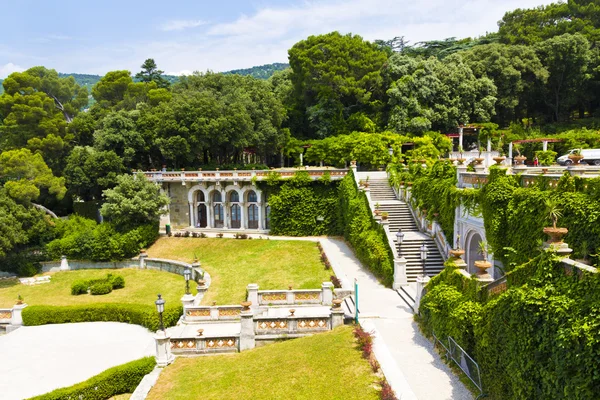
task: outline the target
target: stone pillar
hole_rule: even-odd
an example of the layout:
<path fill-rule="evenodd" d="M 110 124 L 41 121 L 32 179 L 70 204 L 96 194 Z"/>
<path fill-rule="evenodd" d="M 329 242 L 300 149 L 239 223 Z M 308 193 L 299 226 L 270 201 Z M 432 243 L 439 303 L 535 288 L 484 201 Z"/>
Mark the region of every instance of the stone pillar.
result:
<path fill-rule="evenodd" d="M 548 142 L 546 141 L 541 142 L 543 143 L 543 151 L 547 151 Z"/>
<path fill-rule="evenodd" d="M 344 324 L 344 311 L 342 307 L 338 307 L 336 308 L 332 308 L 331 311 L 331 328 L 333 329 Z"/>
<path fill-rule="evenodd" d="M 18 327 L 23 325 L 22 312 L 22 311 L 26 306 L 27 308 L 27 304 L 17 304 L 13 306 L 12 312 L 11 325 Z"/>
<path fill-rule="evenodd" d="M 146 259 L 148 256 L 146 252 L 145 251 L 141 251 L 139 257 L 139 267 L 140 269 L 144 269 L 146 266 Z"/>
<path fill-rule="evenodd" d="M 63 255 L 62 257 L 61 255 L 61 262 L 59 270 L 64 271 L 70 270 L 69 263 L 68 265 L 67 257 Z"/>
<path fill-rule="evenodd" d="M 459 149 L 463 147 L 463 128 L 461 125 L 459 128 Z"/>
<path fill-rule="evenodd" d="M 252 349 L 255 347 L 255 335 L 253 315 L 252 309 L 248 311 L 242 311 L 240 315 L 240 323 L 241 325 L 239 345 L 241 351 Z"/>
<path fill-rule="evenodd" d="M 206 204 L 207 214 L 207 228 L 214 228 L 214 212 L 213 205 L 212 201 L 208 201 L 204 204 Z"/>
<path fill-rule="evenodd" d="M 465 165 L 457 165 L 457 181 L 459 182 L 459 186 L 461 183 L 461 174 L 467 172 L 467 166 Z"/>
<path fill-rule="evenodd" d="M 408 285 L 406 270 L 407 262 L 406 258 L 402 256 L 399 258 L 394 259 L 394 266 L 393 289 L 397 290 L 404 286 Z"/>
<path fill-rule="evenodd" d="M 508 161 L 507 159 L 509 166 L 511 166 L 512 167 L 514 163 L 513 158 L 513 142 L 510 142 L 509 144 L 508 157 Z"/>
<path fill-rule="evenodd" d="M 287 304 L 294 304 L 294 302 L 295 298 L 294 293 L 292 289 L 291 289 L 287 291 L 286 292 L 286 300 Z"/>
<path fill-rule="evenodd" d="M 263 231 L 264 227 L 263 208 L 263 204 L 264 203 L 260 202 L 257 204 L 258 208 L 258 229 Z"/>
<path fill-rule="evenodd" d="M 165 367 L 174 361 L 174 357 L 171 352 L 170 345 L 170 336 L 163 331 L 158 330 L 154 337 L 156 345 L 156 361 L 158 367 Z"/>
<path fill-rule="evenodd" d="M 322 304 L 325 305 L 332 305 L 333 297 L 333 283 L 331 282 L 323 282 L 322 285 Z"/>
<path fill-rule="evenodd" d="M 488 153 L 491 152 L 492 147 L 491 144 L 491 140 L 489 137 L 487 140 L 487 151 Z"/>
<path fill-rule="evenodd" d="M 461 269 L 466 270 L 468 266 L 464 259 L 460 258 L 455 258 L 454 261 L 455 266 L 456 266 Z"/>
<path fill-rule="evenodd" d="M 304 154 L 300 153 L 300 166 L 303 166 L 303 155 Z"/>
<path fill-rule="evenodd" d="M 256 309 L 259 305 L 258 292 L 259 287 L 258 284 L 252 283 L 247 285 L 247 301 L 248 301 L 252 303 L 251 307 Z"/>
<path fill-rule="evenodd" d="M 191 228 L 196 226 L 194 218 L 194 206 L 192 202 L 190 202 L 188 203 L 189 207 L 189 220 Z"/>
<path fill-rule="evenodd" d="M 195 296 L 194 296 L 190 294 L 186 294 L 181 298 L 182 306 L 183 304 L 183 309 L 184 317 L 186 314 L 186 308 L 191 307 L 194 305 L 195 300 Z"/>
<path fill-rule="evenodd" d="M 415 300 L 414 312 L 418 314 L 421 300 L 424 294 L 423 294 L 425 286 L 426 286 L 430 279 L 428 276 L 418 276 L 417 279 L 417 290 Z"/>
<path fill-rule="evenodd" d="M 207 286 L 205 285 L 197 285 L 197 294 L 195 297 L 193 305 L 199 305 L 205 294 L 207 290 Z"/>
<path fill-rule="evenodd" d="M 245 230 L 247 226 L 246 208 L 246 204 L 245 201 L 243 201 L 239 203 L 240 207 L 240 216 L 241 220 L 240 222 L 240 226 L 242 230 Z M 242 200 L 244 200 L 243 198 L 243 194 L 242 196 Z"/>
<path fill-rule="evenodd" d="M 217 306 L 214 306 L 210 307 L 210 316 L 211 320 L 218 320 L 219 318 L 219 310 Z"/>
<path fill-rule="evenodd" d="M 355 177 L 356 177 L 357 167 L 356 161 L 354 160 L 352 160 L 350 164 L 350 167 Z"/>

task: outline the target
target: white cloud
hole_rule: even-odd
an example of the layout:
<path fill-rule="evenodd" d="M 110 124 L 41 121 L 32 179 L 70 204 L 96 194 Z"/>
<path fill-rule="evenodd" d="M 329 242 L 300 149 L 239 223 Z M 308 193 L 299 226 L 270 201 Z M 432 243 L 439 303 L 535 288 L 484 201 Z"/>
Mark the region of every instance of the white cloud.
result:
<path fill-rule="evenodd" d="M 14 72 L 21 72 L 25 70 L 26 69 L 12 63 L 8 63 L 0 67 L 0 79 L 4 79 L 5 78 L 9 75 Z"/>
<path fill-rule="evenodd" d="M 206 24 L 206 22 L 201 20 L 171 20 L 161 25 L 160 29 L 164 31 L 179 31 L 190 28 L 195 28 Z"/>

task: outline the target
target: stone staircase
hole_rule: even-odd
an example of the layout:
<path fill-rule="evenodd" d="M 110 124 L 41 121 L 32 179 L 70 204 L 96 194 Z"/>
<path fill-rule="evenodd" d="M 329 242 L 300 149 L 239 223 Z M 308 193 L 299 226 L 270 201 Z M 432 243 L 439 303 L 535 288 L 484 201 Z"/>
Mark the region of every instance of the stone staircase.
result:
<path fill-rule="evenodd" d="M 398 250 L 396 234 L 400 228 L 405 235 L 400 251 L 401 255 L 407 259 L 407 277 L 409 282 L 416 282 L 416 277 L 423 274 L 423 267 L 427 276 L 434 276 L 443 270 L 444 260 L 435 242 L 431 237 L 420 232 L 417 224 L 407 204 L 403 201 L 398 200 L 394 191 L 390 186 L 386 172 L 357 172 L 358 178 L 365 181 L 368 176 L 370 195 L 373 204 L 379 203 L 379 211 L 388 213 L 390 235 Z M 427 248 L 427 258 L 424 264 L 421 260 L 420 249 L 424 243 Z"/>

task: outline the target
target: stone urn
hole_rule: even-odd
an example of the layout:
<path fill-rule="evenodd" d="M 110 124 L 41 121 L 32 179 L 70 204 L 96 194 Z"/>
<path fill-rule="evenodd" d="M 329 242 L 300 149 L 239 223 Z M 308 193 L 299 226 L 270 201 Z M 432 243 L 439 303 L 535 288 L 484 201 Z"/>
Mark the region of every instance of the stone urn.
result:
<path fill-rule="evenodd" d="M 206 285 L 206 280 L 202 279 L 200 279 L 198 281 L 197 280 L 198 286 L 203 287 Z"/>
<path fill-rule="evenodd" d="M 463 165 L 466 160 L 467 159 L 460 157 L 462 158 L 459 158 L 457 159 L 458 165 Z"/>
<path fill-rule="evenodd" d="M 526 162 L 527 157 L 518 155 L 520 156 L 518 156 L 514 157 L 514 159 L 517 163 L 517 165 L 524 165 L 525 160 Z"/>
<path fill-rule="evenodd" d="M 381 212 L 381 216 L 380 214 L 382 220 L 384 221 L 388 220 L 388 218 L 389 214 L 387 212 L 383 212 L 382 214 Z"/>
<path fill-rule="evenodd" d="M 212 303 L 212 306 L 216 306 L 217 304 L 216 300 L 215 302 L 214 300 Z"/>
<path fill-rule="evenodd" d="M 503 157 L 494 157 L 493 159 L 496 163 L 496 165 L 501 165 L 504 161 L 507 158 L 502 156 Z"/>
<path fill-rule="evenodd" d="M 491 268 L 493 266 L 492 265 L 489 261 L 485 260 L 479 260 L 474 262 L 475 268 L 476 266 L 479 270 L 478 273 L 479 275 L 483 275 L 487 274 L 487 269 Z"/>
<path fill-rule="evenodd" d="M 197 332 L 197 336 L 201 337 L 202 335 L 203 337 L 203 333 L 204 329 L 198 329 Z"/>
<path fill-rule="evenodd" d="M 412 182 L 406 182 L 406 186 L 411 187 L 412 186 Z"/>
<path fill-rule="evenodd" d="M 581 160 L 584 158 L 582 155 L 573 154 L 569 154 L 568 157 L 571 161 L 572 160 L 574 165 L 579 165 Z"/>
<path fill-rule="evenodd" d="M 252 302 L 250 301 L 243 301 L 242 303 L 241 301 L 242 308 L 243 306 L 243 311 L 249 311 L 252 304 Z"/>
<path fill-rule="evenodd" d="M 449 251 L 449 252 L 452 257 L 456 259 L 461 258 L 465 253 L 466 252 L 462 249 L 453 249 Z"/>
<path fill-rule="evenodd" d="M 290 309 L 289 312 L 290 312 L 290 316 L 291 316 L 293 317 L 296 310 L 294 309 Z"/>
<path fill-rule="evenodd" d="M 335 299 L 331 302 L 333 303 L 333 308 L 340 308 L 343 301 L 342 299 Z"/>
<path fill-rule="evenodd" d="M 562 228 L 556 227 L 558 228 L 550 227 L 546 227 L 542 229 L 544 233 L 550 236 L 549 244 L 550 243 L 561 243 L 563 242 L 562 238 L 568 233 L 568 229 L 566 228 Z"/>
<path fill-rule="evenodd" d="M 542 168 L 542 174 L 547 174 L 548 172 L 548 168 Z"/>
<path fill-rule="evenodd" d="M 379 216 L 381 212 L 379 209 L 375 209 L 374 211 L 374 215 L 377 216 Z"/>
<path fill-rule="evenodd" d="M 478 157 L 476 158 L 475 159 L 475 164 L 477 165 L 481 165 L 485 159 L 485 158 Z"/>

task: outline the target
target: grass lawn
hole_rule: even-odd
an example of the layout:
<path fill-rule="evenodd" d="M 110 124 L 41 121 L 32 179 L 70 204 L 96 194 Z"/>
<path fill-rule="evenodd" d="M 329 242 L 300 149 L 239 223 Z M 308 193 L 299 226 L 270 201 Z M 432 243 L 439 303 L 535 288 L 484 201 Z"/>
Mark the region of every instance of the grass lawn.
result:
<path fill-rule="evenodd" d="M 344 326 L 333 331 L 303 338 L 291 340 L 231 355 L 190 358 L 179 357 L 161 373 L 158 381 L 149 394 L 148 400 L 206 399 L 250 399 L 254 400 L 289 399 L 345 399 L 374 400 L 380 398 L 375 383 L 378 379 L 371 371 L 369 364 L 355 347 L 351 326 Z"/>
<path fill-rule="evenodd" d="M 203 267 L 211 275 L 212 283 L 203 300 L 203 304 L 211 304 L 214 300 L 219 304 L 237 304 L 245 300 L 247 283 L 257 283 L 260 290 L 279 289 L 287 289 L 290 285 L 295 289 L 316 289 L 321 287 L 322 282 L 329 281 L 333 271 L 324 269 L 316 243 L 307 241 L 290 241 L 255 239 L 249 240 L 218 238 L 187 238 L 161 237 L 148 251 L 149 257 L 173 259 L 190 263 L 196 255 Z"/>
<path fill-rule="evenodd" d="M 0 280 L 0 307 L 12 307 L 19 294 L 23 297 L 25 303 L 29 305 L 47 305 L 56 306 L 77 305 L 95 303 L 128 303 L 153 305 L 158 293 L 162 294 L 168 304 L 178 304 L 185 291 L 185 282 L 182 276 L 167 272 L 128 268 L 113 270 L 83 270 L 49 273 L 43 275 L 51 275 L 51 282 L 32 286 L 23 285 L 16 279 Z M 105 277 L 107 273 L 119 274 L 125 278 L 125 288 L 115 290 L 109 294 L 97 296 L 87 295 L 74 296 L 70 294 L 72 281 L 83 279 L 88 279 Z M 195 284 L 193 288 L 193 294 L 195 294 Z"/>

